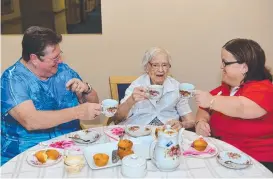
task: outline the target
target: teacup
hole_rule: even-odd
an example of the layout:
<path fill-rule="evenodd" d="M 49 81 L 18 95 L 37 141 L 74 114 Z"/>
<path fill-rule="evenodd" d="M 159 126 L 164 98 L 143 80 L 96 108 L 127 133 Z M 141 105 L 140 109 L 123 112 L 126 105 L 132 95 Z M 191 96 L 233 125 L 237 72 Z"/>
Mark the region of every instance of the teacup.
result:
<path fill-rule="evenodd" d="M 179 86 L 179 91 L 181 96 L 185 98 L 188 98 L 193 97 L 194 93 L 195 87 L 193 84 L 187 83 L 181 83 Z"/>
<path fill-rule="evenodd" d="M 106 99 L 104 100 L 103 100 L 101 104 L 102 108 L 102 113 L 107 117 L 113 117 L 116 112 L 117 112 L 118 104 L 119 104 L 118 101 L 111 99 Z"/>
<path fill-rule="evenodd" d="M 163 86 L 161 85 L 151 85 L 147 87 L 147 91 L 146 91 L 148 98 L 158 100 L 162 97 L 163 91 Z"/>

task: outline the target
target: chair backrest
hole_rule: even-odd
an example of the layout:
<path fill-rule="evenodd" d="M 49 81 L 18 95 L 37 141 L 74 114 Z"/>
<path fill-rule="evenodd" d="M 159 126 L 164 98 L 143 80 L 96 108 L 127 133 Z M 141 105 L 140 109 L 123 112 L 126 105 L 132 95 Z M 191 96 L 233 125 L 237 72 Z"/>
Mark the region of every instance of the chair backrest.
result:
<path fill-rule="evenodd" d="M 120 102 L 120 100 L 124 98 L 126 89 L 130 86 L 131 83 L 139 77 L 137 76 L 110 76 L 109 80 L 110 86 L 111 95 L 112 99 L 114 99 Z"/>

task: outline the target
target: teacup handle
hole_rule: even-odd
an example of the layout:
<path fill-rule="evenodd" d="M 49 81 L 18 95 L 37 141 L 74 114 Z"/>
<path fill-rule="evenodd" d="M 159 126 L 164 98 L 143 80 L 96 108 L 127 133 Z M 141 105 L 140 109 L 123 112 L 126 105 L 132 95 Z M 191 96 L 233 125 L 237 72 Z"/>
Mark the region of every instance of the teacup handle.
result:
<path fill-rule="evenodd" d="M 157 163 L 154 157 L 154 152 L 156 144 L 157 141 L 155 139 L 150 145 L 150 157 L 152 162 L 156 167 L 157 165 Z"/>
<path fill-rule="evenodd" d="M 113 117 L 115 115 L 113 114 L 114 115 L 109 115 L 109 113 L 106 113 L 108 112 L 104 110 L 103 105 L 101 105 L 101 110 L 102 108 L 101 113 L 107 117 Z"/>

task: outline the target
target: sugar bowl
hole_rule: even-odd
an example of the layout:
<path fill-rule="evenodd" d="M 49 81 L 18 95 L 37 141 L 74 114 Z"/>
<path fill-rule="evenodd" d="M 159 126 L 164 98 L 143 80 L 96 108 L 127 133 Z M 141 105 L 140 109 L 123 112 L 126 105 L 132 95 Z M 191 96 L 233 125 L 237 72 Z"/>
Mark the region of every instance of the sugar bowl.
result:
<path fill-rule="evenodd" d="M 85 164 L 85 160 L 83 156 L 81 155 L 67 155 L 69 156 L 65 156 L 64 163 L 66 170 L 69 173 L 79 173 L 84 166 Z"/>
<path fill-rule="evenodd" d="M 130 154 L 132 155 L 128 155 L 122 159 L 122 161 L 121 172 L 124 177 L 135 178 L 142 178 L 146 176 L 147 170 L 147 163 L 145 158 L 138 156 L 135 154 Z"/>

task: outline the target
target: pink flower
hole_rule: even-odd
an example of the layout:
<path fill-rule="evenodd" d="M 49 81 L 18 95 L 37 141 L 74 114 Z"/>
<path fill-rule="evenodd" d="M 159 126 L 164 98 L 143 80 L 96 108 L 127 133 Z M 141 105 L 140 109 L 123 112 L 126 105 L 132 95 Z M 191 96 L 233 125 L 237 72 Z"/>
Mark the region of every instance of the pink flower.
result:
<path fill-rule="evenodd" d="M 124 130 L 124 129 L 120 127 L 116 127 L 112 129 L 111 130 L 112 134 L 117 135 L 118 135 L 118 136 L 123 134 Z"/>

